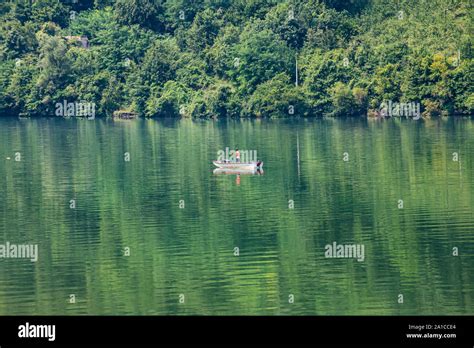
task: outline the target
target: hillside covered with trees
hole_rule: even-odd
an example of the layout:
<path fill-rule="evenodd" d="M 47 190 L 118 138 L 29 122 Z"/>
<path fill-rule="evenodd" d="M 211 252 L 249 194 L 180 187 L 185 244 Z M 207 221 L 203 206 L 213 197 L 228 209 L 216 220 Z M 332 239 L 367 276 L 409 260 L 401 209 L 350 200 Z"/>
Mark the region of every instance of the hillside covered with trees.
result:
<path fill-rule="evenodd" d="M 472 2 L 468 0 L 234 0 L 7 0 L 0 2 L 0 115 L 55 116 L 55 103 L 81 101 L 96 103 L 98 115 L 108 116 L 118 109 L 135 111 L 144 117 L 220 117 L 224 116 L 265 117 L 340 115 L 364 116 L 387 99 L 397 102 L 419 102 L 425 116 L 474 114 L 474 71 L 472 30 L 473 13 Z"/>

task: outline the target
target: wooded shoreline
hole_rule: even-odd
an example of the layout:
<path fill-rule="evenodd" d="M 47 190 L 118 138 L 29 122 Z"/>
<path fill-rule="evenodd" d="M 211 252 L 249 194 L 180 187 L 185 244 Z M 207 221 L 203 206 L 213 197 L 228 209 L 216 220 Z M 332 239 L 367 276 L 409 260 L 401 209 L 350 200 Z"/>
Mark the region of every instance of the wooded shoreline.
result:
<path fill-rule="evenodd" d="M 82 102 L 94 105 L 97 115 L 108 116 L 119 110 L 126 110 L 141 117 L 195 117 L 199 118 L 234 117 L 290 117 L 318 115 L 337 116 L 357 116 L 377 113 L 383 103 L 416 103 L 424 117 L 474 114 L 474 67 L 472 53 L 473 38 L 469 31 L 472 14 L 469 1 L 459 0 L 446 5 L 444 0 L 383 2 L 372 0 L 362 0 L 352 4 L 341 0 L 280 1 L 276 2 L 258 0 L 189 4 L 180 0 L 157 1 L 147 0 L 86 0 L 78 3 L 56 0 L 38 0 L 33 3 L 16 0 L 0 5 L 0 114 L 37 116 L 54 115 L 55 105 L 66 100 L 72 103 Z"/>

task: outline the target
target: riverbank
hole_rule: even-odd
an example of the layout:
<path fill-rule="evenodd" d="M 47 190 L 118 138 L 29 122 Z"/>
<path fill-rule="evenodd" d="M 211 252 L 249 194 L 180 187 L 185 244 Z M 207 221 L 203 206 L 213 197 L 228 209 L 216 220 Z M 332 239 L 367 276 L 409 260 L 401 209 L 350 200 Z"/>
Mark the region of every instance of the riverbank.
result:
<path fill-rule="evenodd" d="M 191 4 L 185 8 L 167 1 L 161 6 L 150 0 L 133 1 L 123 0 L 109 4 L 64 4 L 56 0 L 38 0 L 31 4 L 15 1 L 0 5 L 0 17 L 5 24 L 0 31 L 0 114 L 7 112 L 36 116 L 57 114 L 56 105 L 75 104 L 93 105 L 96 115 L 110 115 L 121 109 L 148 117 L 168 116 L 197 118 L 234 117 L 284 117 L 317 115 L 356 116 L 381 108 L 382 103 L 407 104 L 417 103 L 421 113 L 430 116 L 474 113 L 472 37 L 469 33 L 469 4 L 463 1 L 453 3 L 447 8 L 444 0 L 412 2 L 340 1 L 252 2 L 246 5 L 241 3 Z"/>

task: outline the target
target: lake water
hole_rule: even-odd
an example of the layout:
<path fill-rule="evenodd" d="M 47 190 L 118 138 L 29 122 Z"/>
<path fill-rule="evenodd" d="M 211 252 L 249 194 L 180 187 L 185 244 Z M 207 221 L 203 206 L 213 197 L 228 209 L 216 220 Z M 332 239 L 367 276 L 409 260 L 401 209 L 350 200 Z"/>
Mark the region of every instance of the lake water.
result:
<path fill-rule="evenodd" d="M 288 120 L 232 120 L 210 121 L 174 120 L 142 120 L 130 121 L 59 119 L 0 119 L 0 244 L 38 244 L 38 260 L 0 257 L 0 314 L 49 314 L 252 315 L 395 315 L 474 314 L 474 121 L 467 119 L 437 119 L 425 121 L 394 119 L 381 121 L 346 119 Z M 225 147 L 254 150 L 264 162 L 264 175 L 214 175 L 212 161 Z M 325 257 L 326 245 L 334 243 L 364 245 L 364 259 Z"/>

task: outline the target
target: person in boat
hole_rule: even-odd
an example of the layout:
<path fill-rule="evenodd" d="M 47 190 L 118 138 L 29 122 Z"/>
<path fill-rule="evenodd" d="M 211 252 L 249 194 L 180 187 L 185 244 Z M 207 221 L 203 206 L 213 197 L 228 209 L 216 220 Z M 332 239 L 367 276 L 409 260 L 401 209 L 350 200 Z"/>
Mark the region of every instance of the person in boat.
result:
<path fill-rule="evenodd" d="M 240 153 L 238 149 L 236 149 L 235 154 L 236 162 L 240 162 Z"/>

